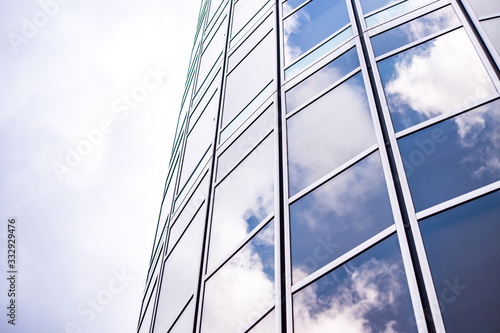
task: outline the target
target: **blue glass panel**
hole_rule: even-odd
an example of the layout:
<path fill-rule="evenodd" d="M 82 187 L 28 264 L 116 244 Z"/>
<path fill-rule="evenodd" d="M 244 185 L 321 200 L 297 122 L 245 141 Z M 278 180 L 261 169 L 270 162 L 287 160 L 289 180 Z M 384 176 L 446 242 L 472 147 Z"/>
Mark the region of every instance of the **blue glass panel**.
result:
<path fill-rule="evenodd" d="M 395 131 L 399 131 L 434 117 L 456 109 L 463 108 L 480 99 L 487 97 L 496 91 L 481 61 L 463 28 L 461 28 L 395 55 L 379 62 L 378 65 Z"/>
<path fill-rule="evenodd" d="M 363 10 L 363 12 L 365 15 L 370 13 L 375 10 L 383 7 L 392 3 L 396 3 L 401 1 L 399 0 L 360 0 L 361 5 Z"/>
<path fill-rule="evenodd" d="M 201 331 L 218 333 L 225 332 L 244 332 L 269 310 L 274 304 L 274 222 L 272 221 L 261 230 L 206 282 Z"/>
<path fill-rule="evenodd" d="M 439 302 L 447 332 L 461 333 L 472 332 L 498 332 L 500 325 L 500 224 L 500 192 L 496 192 L 422 221 L 420 226 Z"/>
<path fill-rule="evenodd" d="M 299 6 L 308 0 L 288 0 L 283 3 L 283 15 L 285 16 L 291 12 Z"/>
<path fill-rule="evenodd" d="M 352 48 L 319 70 L 303 81 L 286 92 L 286 109 L 287 113 L 291 111 L 318 93 L 334 83 L 344 76 L 352 71 L 359 66 L 359 60 L 357 54 L 356 49 Z"/>
<path fill-rule="evenodd" d="M 324 332 L 417 332 L 410 296 L 402 260 L 396 236 L 394 235 L 361 254 L 305 288 L 293 295 L 294 333 Z"/>
<path fill-rule="evenodd" d="M 378 56 L 435 33 L 460 23 L 459 19 L 451 6 L 448 6 L 428 14 L 392 29 L 372 37 L 371 40 L 375 56 Z"/>
<path fill-rule="evenodd" d="M 324 40 L 335 32 L 349 23 L 349 18 L 345 0 L 314 0 L 284 20 L 285 48 L 285 65 L 289 64 L 298 57 L 309 50 L 314 46 Z"/>
<path fill-rule="evenodd" d="M 493 102 L 420 131 L 399 140 L 399 145 L 414 204 L 417 212 L 491 183 L 500 179 L 500 139 L 498 132 L 500 125 L 500 100 Z"/>
<path fill-rule="evenodd" d="M 290 197 L 323 176 L 337 168 L 376 143 L 376 139 L 361 72 L 354 76 L 295 114 L 287 120 L 288 131 L 287 136 L 288 145 L 289 185 Z"/>
<path fill-rule="evenodd" d="M 290 207 L 291 239 L 292 273 L 293 283 L 297 282 L 309 274 L 317 270 L 394 223 L 380 159 L 378 152 L 363 160 L 304 197 L 293 203 Z"/>

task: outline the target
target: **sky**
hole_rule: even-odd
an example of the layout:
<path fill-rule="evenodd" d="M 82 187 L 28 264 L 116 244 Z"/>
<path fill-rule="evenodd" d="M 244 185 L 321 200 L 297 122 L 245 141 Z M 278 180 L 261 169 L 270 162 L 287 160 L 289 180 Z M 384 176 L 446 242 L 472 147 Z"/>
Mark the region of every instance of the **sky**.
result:
<path fill-rule="evenodd" d="M 0 0 L 0 306 L 0 332 L 134 332 L 136 328 L 177 118 L 194 35 L 200 0 L 123 0 L 119 1 L 75 0 Z M 9 297 L 8 240 L 9 234 L 15 234 L 15 297 Z M 11 299 L 15 299 L 16 312 L 15 325 L 8 324 L 7 307 Z M 16 231 L 9 233 L 9 225 L 14 225 Z"/>

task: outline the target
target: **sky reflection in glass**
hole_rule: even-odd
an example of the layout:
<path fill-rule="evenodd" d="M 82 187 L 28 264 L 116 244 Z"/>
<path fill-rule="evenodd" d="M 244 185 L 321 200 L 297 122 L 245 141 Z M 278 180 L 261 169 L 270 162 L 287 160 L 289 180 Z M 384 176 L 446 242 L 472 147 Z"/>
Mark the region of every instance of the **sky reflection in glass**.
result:
<path fill-rule="evenodd" d="M 500 307 L 500 289 L 498 281 L 500 280 L 500 225 L 499 221 L 500 213 L 500 192 L 496 192 L 424 220 L 420 224 L 429 262 L 445 325 L 448 332 L 497 332 L 500 326 L 500 319 L 498 315 Z"/>
<path fill-rule="evenodd" d="M 209 270 L 223 258 L 235 246 L 240 242 L 267 216 L 274 210 L 274 139 L 272 135 L 263 142 L 235 169 L 215 188 L 214 208 L 210 243 L 209 260 L 208 264 Z"/>
<path fill-rule="evenodd" d="M 359 66 L 359 58 L 358 60 L 356 49 L 352 48 L 325 66 L 320 69 L 304 80 L 286 92 L 286 112 L 288 113 L 318 93 L 334 83 Z"/>
<path fill-rule="evenodd" d="M 272 221 L 260 231 L 221 268 L 206 283 L 201 332 L 242 332 L 250 326 L 274 305 L 274 222 Z"/>
<path fill-rule="evenodd" d="M 347 332 L 351 333 L 374 332 L 417 332 L 407 282 L 397 239 L 394 235 L 361 254 L 335 270 L 293 295 L 294 333 L 325 332 Z"/>
<path fill-rule="evenodd" d="M 304 53 L 349 23 L 349 18 L 345 0 L 314 0 L 307 4 L 289 17 L 284 20 L 285 65 L 288 65 Z"/>
<path fill-rule="evenodd" d="M 374 131 L 362 75 L 358 73 L 317 100 L 287 120 L 288 131 L 287 135 L 288 145 L 289 185 L 290 197 L 326 174 L 376 143 Z"/>
<path fill-rule="evenodd" d="M 413 200 L 417 211 L 425 209 L 496 181 L 500 179 L 500 138 L 498 130 L 500 126 L 500 99 L 490 103 L 422 130 L 398 141 Z"/>
<path fill-rule="evenodd" d="M 391 208 L 383 174 L 379 153 L 376 152 L 358 163 L 307 195 L 290 205 L 292 278 L 295 283 L 378 233 L 394 223 Z"/>
<path fill-rule="evenodd" d="M 397 132 L 434 117 L 465 106 L 488 96 L 496 91 L 482 63 L 462 27 L 461 28 L 378 62 L 378 65 L 394 127 Z"/>

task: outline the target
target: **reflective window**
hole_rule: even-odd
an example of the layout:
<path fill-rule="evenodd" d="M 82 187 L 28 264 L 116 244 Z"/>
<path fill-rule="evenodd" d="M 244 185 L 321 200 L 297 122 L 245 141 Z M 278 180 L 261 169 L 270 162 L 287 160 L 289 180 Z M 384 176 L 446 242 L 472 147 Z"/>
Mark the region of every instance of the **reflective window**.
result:
<path fill-rule="evenodd" d="M 151 326 L 152 316 L 153 311 L 157 285 L 155 280 L 153 290 L 149 296 L 149 298 L 146 305 L 145 306 L 147 307 L 145 311 L 144 317 L 138 332 L 141 333 L 145 333 L 149 332 Z"/>
<path fill-rule="evenodd" d="M 193 127 L 197 122 L 203 112 L 206 108 L 209 102 L 212 103 L 210 107 L 217 107 L 218 101 L 219 100 L 218 87 L 220 83 L 220 71 L 218 75 L 213 78 L 209 86 L 204 94 L 200 99 L 198 103 L 192 112 L 189 123 L 189 132 L 191 132 Z"/>
<path fill-rule="evenodd" d="M 213 29 L 217 29 L 214 36 L 210 36 L 208 40 L 205 41 L 204 49 L 200 66 L 198 77 L 198 86 L 204 81 L 207 75 L 212 69 L 216 61 L 221 59 L 223 52 L 226 38 L 226 31 L 227 27 L 225 19 L 220 23 L 216 23 L 217 26 Z"/>
<path fill-rule="evenodd" d="M 210 3 L 210 8 L 209 13 L 210 21 L 214 15 L 217 11 L 220 6 L 220 5 L 222 2 L 222 0 L 211 0 Z"/>
<path fill-rule="evenodd" d="M 500 318 L 498 314 L 500 307 L 500 286 L 498 282 L 500 278 L 500 225 L 499 221 L 500 211 L 500 192 L 496 192 L 422 221 L 421 230 L 445 326 L 448 332 L 497 332 L 500 326 Z"/>
<path fill-rule="evenodd" d="M 293 203 L 290 207 L 291 241 L 292 273 L 293 282 L 295 283 L 378 233 L 394 223 L 380 158 L 378 153 L 374 153 L 304 197 Z"/>
<path fill-rule="evenodd" d="M 193 330 L 193 323 L 195 311 L 194 303 L 195 303 L 192 299 L 189 304 L 183 312 L 172 328 L 168 333 L 184 333 L 189 332 Z M 165 333 L 163 332 L 158 332 L 161 333 Z"/>
<path fill-rule="evenodd" d="M 359 66 L 359 58 L 358 60 L 356 49 L 352 48 L 319 70 L 303 81 L 286 92 L 286 109 L 287 113 L 293 110 L 318 93 L 334 83 L 344 76 L 352 71 Z"/>
<path fill-rule="evenodd" d="M 270 333 L 275 332 L 275 311 L 273 310 L 268 314 L 256 325 L 250 330 L 247 332 L 252 333 Z"/>
<path fill-rule="evenodd" d="M 313 0 L 293 14 L 284 20 L 285 65 L 288 65 L 300 56 L 325 39 L 349 23 L 349 18 L 345 0 Z"/>
<path fill-rule="evenodd" d="M 227 83 L 223 116 L 222 123 L 222 127 L 224 127 L 258 95 L 274 77 L 274 65 L 275 59 L 274 52 L 275 48 L 274 41 L 274 34 L 269 34 L 250 52 L 242 62 L 237 65 L 231 73 L 227 77 Z"/>
<path fill-rule="evenodd" d="M 399 140 L 399 145 L 414 204 L 417 211 L 430 207 L 491 183 L 500 179 L 500 139 L 498 132 L 500 125 L 500 100 L 493 102 L 425 129 Z"/>
<path fill-rule="evenodd" d="M 396 17 L 416 9 L 422 5 L 432 1 L 433 0 L 404 0 L 400 1 L 387 1 L 388 4 L 391 3 L 388 7 L 371 15 L 367 16 L 365 20 L 367 27 L 370 27 L 390 20 Z M 371 3 L 371 0 L 366 1 Z"/>
<path fill-rule="evenodd" d="M 274 223 L 272 221 L 254 236 L 251 241 L 242 248 L 219 270 L 206 283 L 201 332 L 243 332 L 249 327 L 269 309 L 274 305 Z"/>
<path fill-rule="evenodd" d="M 293 295 L 293 301 L 294 329 L 295 333 L 328 332 L 418 332 L 413 314 L 411 301 L 402 260 L 396 236 L 394 235 L 376 246 L 361 254 L 305 288 Z"/>
<path fill-rule="evenodd" d="M 157 312 L 162 315 L 156 316 L 155 332 L 167 332 L 190 298 L 197 287 L 201 261 L 201 254 L 205 221 L 203 214 L 198 214 L 189 226 L 184 234 L 165 262 Z"/>
<path fill-rule="evenodd" d="M 500 17 L 498 17 L 493 19 L 482 21 L 483 26 L 487 33 L 490 39 L 498 53 L 500 53 Z"/>
<path fill-rule="evenodd" d="M 260 222 L 274 210 L 274 140 L 272 134 L 262 143 L 235 169 L 215 188 L 215 193 L 209 255 L 209 270 L 227 255 L 229 251 L 245 238 Z"/>
<path fill-rule="evenodd" d="M 400 0 L 360 0 L 360 3 L 362 7 L 363 11 L 364 14 L 368 14 L 378 9 L 388 5 L 400 2 Z"/>
<path fill-rule="evenodd" d="M 234 12 L 232 26 L 232 36 L 235 36 L 247 23 L 269 0 L 240 0 L 234 4 Z"/>
<path fill-rule="evenodd" d="M 192 130 L 189 134 L 185 150 L 182 168 L 182 171 L 179 184 L 179 191 L 183 188 L 186 182 L 198 165 L 201 159 L 210 147 L 214 139 L 215 131 L 215 121 L 218 104 L 218 98 L 212 98 Z"/>
<path fill-rule="evenodd" d="M 378 63 L 380 73 L 395 130 L 399 131 L 434 117 L 468 105 L 495 92 L 495 89 L 482 63 L 463 29 L 461 28 L 395 55 Z"/>
<path fill-rule="evenodd" d="M 283 3 L 283 15 L 285 16 L 301 5 L 305 2 L 311 0 L 288 0 Z"/>
<path fill-rule="evenodd" d="M 500 13 L 500 2 L 495 0 L 494 1 L 488 0 L 468 0 L 469 3 L 478 17 L 481 18 L 484 16 Z"/>
<path fill-rule="evenodd" d="M 321 177 L 376 143 L 372 120 L 362 77 L 360 73 L 354 76 L 288 119 L 287 124 L 288 128 L 287 132 L 289 167 L 289 183 L 290 197 Z"/>
<path fill-rule="evenodd" d="M 249 126 L 250 127 L 244 131 L 218 158 L 218 166 L 217 179 L 222 179 L 231 169 L 235 167 L 240 160 L 264 137 L 274 125 L 274 119 L 276 110 L 273 104 Z"/>
<path fill-rule="evenodd" d="M 372 37 L 371 40 L 375 56 L 378 56 L 396 49 L 405 45 L 423 38 L 452 26 L 459 24 L 460 22 L 455 12 L 451 6 L 448 6 L 430 13 L 404 24 Z"/>

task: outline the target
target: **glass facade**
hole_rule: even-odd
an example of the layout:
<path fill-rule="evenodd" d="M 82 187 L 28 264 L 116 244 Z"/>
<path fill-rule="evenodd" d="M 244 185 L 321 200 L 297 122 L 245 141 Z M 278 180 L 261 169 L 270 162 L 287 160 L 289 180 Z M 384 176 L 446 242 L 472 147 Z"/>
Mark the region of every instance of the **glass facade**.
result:
<path fill-rule="evenodd" d="M 500 328 L 500 143 L 500 4 L 493 0 L 203 0 L 201 7 L 150 263 L 137 329 L 137 333 L 200 332 L 498 332 Z"/>

